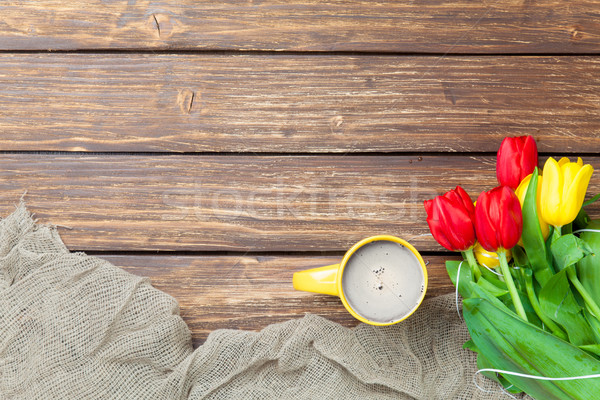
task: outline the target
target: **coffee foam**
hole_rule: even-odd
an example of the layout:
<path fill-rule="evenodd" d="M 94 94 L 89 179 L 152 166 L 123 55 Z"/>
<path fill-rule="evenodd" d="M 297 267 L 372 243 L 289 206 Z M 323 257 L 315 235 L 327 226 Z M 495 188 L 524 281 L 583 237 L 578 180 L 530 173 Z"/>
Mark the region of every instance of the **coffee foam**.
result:
<path fill-rule="evenodd" d="M 401 319 L 415 310 L 419 305 L 424 295 L 425 289 L 425 277 L 420 262 L 412 252 L 402 244 L 386 240 L 377 240 L 362 246 L 354 252 L 346 264 L 342 277 L 342 289 L 349 305 L 356 313 L 371 321 L 379 323 L 392 323 Z"/>

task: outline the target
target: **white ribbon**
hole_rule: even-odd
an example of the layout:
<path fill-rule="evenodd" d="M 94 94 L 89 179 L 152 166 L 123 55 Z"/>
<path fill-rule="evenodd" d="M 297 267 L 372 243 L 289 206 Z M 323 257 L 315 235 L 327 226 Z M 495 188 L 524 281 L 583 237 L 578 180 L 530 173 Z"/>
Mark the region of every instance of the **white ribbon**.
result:
<path fill-rule="evenodd" d="M 484 389 L 479 386 L 475 380 L 476 376 L 484 372 L 493 372 L 508 375 L 516 376 L 531 379 L 541 380 L 548 381 L 564 381 L 596 378 L 600 378 L 600 374 L 585 375 L 581 376 L 565 377 L 555 377 L 557 378 L 549 377 L 532 375 L 515 372 L 496 369 L 490 368 L 485 368 L 477 371 L 473 377 L 473 381 L 476 387 L 483 392 L 490 393 L 490 391 Z M 512 398 L 516 399 L 517 398 L 508 393 L 502 386 L 501 390 Z"/>
<path fill-rule="evenodd" d="M 459 294 L 458 289 L 459 285 L 460 273 L 461 267 L 464 262 L 464 261 L 465 260 L 461 261 L 458 267 L 457 274 L 455 289 L 455 300 L 457 313 L 461 321 L 463 320 L 462 316 L 459 309 L 458 296 Z"/>
<path fill-rule="evenodd" d="M 596 229 L 579 229 L 581 230 L 577 230 L 571 233 L 587 232 L 600 232 L 600 230 Z"/>
<path fill-rule="evenodd" d="M 500 273 L 499 273 L 492 269 L 484 265 L 483 266 L 491 272 L 495 274 L 500 277 L 502 277 L 504 276 Z"/>
<path fill-rule="evenodd" d="M 550 381 L 563 381 L 583 379 L 600 378 L 600 374 L 585 375 L 581 376 L 567 377 L 555 377 L 557 378 L 549 377 L 532 375 L 502 370 L 489 368 L 484 368 L 486 369 L 481 369 L 476 372 L 476 374 L 487 372 L 493 372 L 503 374 L 510 375 L 532 379 Z"/>

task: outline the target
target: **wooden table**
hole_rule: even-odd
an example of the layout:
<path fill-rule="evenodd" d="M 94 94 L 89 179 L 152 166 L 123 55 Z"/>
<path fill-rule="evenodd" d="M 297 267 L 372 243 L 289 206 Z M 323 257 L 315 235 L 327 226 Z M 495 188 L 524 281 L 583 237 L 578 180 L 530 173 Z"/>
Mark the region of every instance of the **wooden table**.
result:
<path fill-rule="evenodd" d="M 389 233 L 411 240 L 429 263 L 429 297 L 453 290 L 442 263 L 451 256 L 429 237 L 422 202 L 460 184 L 474 197 L 495 185 L 495 152 L 504 136 L 530 134 L 537 139 L 542 162 L 548 155 L 581 155 L 598 170 L 600 164 L 600 2 L 592 0 L 556 1 L 327 1 L 229 0 L 85 1 L 27 0 L 0 4 L 0 213 L 7 216 L 25 190 L 27 204 L 41 222 L 56 224 L 68 248 L 100 256 L 133 273 L 151 277 L 154 286 L 176 297 L 197 346 L 216 328 L 260 329 L 269 324 L 316 313 L 351 327 L 356 324 L 337 298 L 293 291 L 292 272 L 336 262 L 351 244 L 372 234 Z M 600 192 L 600 176 L 592 177 L 590 193 Z"/>

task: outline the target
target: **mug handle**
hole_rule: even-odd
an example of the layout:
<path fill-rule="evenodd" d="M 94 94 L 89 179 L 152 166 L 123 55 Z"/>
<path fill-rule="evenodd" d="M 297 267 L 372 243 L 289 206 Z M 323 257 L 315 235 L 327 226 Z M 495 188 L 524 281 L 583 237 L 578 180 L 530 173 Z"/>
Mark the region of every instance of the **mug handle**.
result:
<path fill-rule="evenodd" d="M 327 266 L 297 272 L 293 274 L 293 287 L 297 290 L 317 293 L 330 295 L 339 296 L 337 285 L 337 277 L 340 264 L 335 264 Z"/>

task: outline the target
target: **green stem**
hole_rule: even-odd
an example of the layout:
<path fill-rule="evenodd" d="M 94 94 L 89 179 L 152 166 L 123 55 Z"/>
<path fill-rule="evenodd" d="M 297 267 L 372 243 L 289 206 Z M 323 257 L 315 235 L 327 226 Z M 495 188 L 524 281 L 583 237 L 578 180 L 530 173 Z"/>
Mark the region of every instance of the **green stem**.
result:
<path fill-rule="evenodd" d="M 589 309 L 594 315 L 598 319 L 600 319 L 600 309 L 592 297 L 584 287 L 577 277 L 575 269 L 572 265 L 571 267 L 567 267 L 567 274 L 570 280 L 582 297 Z"/>
<path fill-rule="evenodd" d="M 542 312 L 537 298 L 533 286 L 532 275 L 529 270 L 529 273 L 525 273 L 526 290 L 528 298 L 535 312 L 542 322 L 552 331 L 554 335 L 566 341 L 568 340 L 566 334 L 555 322 L 550 319 Z"/>
<path fill-rule="evenodd" d="M 552 239 L 551 243 L 553 243 L 562 236 L 562 226 L 555 226 L 552 235 Z"/>
<path fill-rule="evenodd" d="M 502 249 L 498 249 L 497 253 L 499 258 L 501 270 L 506 284 L 508 289 L 517 313 L 523 320 L 528 321 L 527 317 L 516 288 L 513 279 L 511 275 L 506 256 L 506 250 Z"/>
<path fill-rule="evenodd" d="M 472 247 L 462 252 L 463 256 L 467 261 L 475 278 L 476 283 L 480 278 L 481 276 L 481 272 L 478 264 L 474 255 Z"/>

